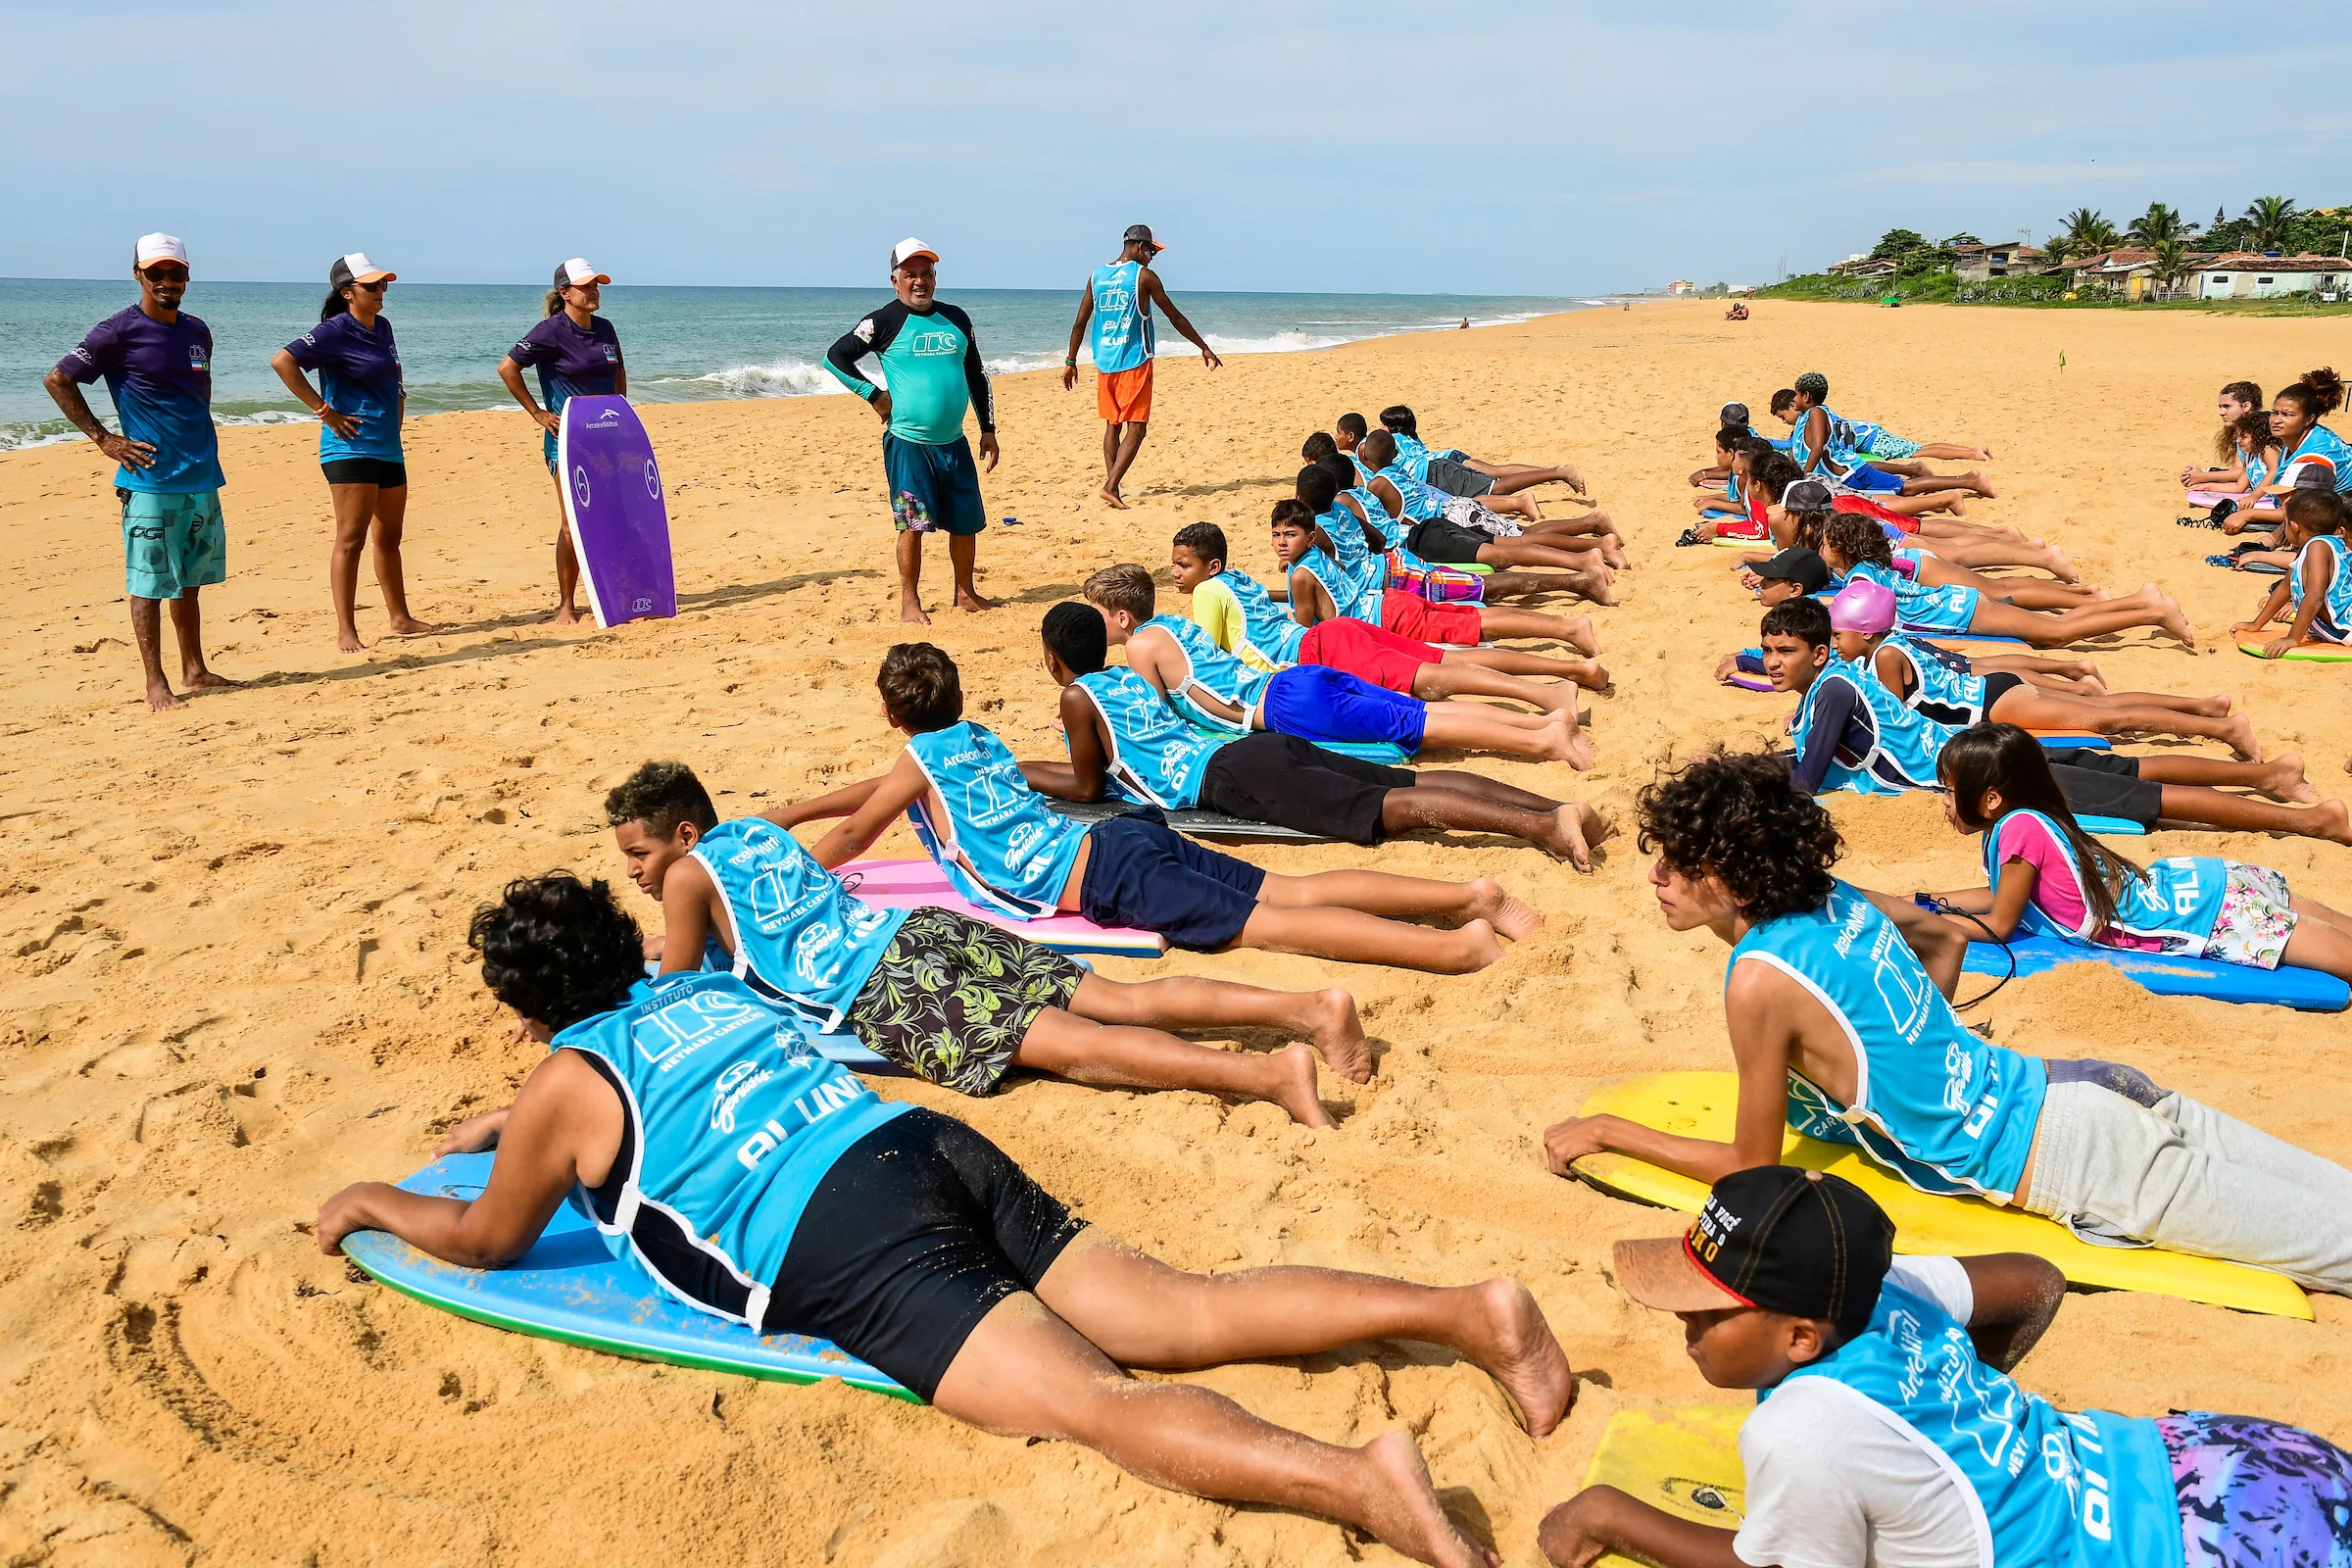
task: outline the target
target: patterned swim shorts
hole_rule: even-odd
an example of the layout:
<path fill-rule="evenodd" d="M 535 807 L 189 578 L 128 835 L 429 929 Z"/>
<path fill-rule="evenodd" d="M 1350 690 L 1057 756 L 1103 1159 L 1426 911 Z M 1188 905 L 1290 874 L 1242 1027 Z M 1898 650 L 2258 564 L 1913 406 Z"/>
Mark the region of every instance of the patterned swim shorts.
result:
<path fill-rule="evenodd" d="M 2266 1568 L 2275 1564 L 2338 1565 L 2352 1560 L 2352 1455 L 2309 1432 L 2263 1419 L 2181 1411 L 2156 1421 L 2169 1456 L 2181 1515 L 2185 1568 Z"/>
<path fill-rule="evenodd" d="M 2278 870 L 2228 860 L 2223 905 L 2200 957 L 2263 969 L 2276 969 L 2299 917 L 2291 909 L 2286 880 Z"/>
<path fill-rule="evenodd" d="M 1402 549 L 1387 552 L 1385 586 L 1435 604 L 1483 602 L 1485 583 L 1483 574 L 1428 563 Z"/>
<path fill-rule="evenodd" d="M 869 1049 L 933 1083 L 975 1097 L 992 1093 L 1011 1063 L 1013 1054 L 1041 1011 L 1066 1006 L 1086 974 L 1083 968 L 1063 955 L 984 922 L 944 908 L 921 907 L 908 914 L 846 1015 L 845 1026 Z"/>

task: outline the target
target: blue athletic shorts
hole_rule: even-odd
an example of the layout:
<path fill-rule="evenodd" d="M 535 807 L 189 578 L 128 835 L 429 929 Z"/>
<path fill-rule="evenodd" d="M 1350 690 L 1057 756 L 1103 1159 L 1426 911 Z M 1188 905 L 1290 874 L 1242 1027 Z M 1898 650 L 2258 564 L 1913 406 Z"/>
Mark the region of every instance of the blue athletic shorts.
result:
<path fill-rule="evenodd" d="M 187 590 L 224 582 L 226 552 L 224 523 L 217 490 L 174 494 L 135 492 L 118 486 L 124 548 L 126 595 L 149 600 L 178 600 Z"/>
<path fill-rule="evenodd" d="M 986 527 L 986 516 L 975 461 L 967 438 L 959 436 L 952 443 L 936 446 L 884 434 L 885 466 L 895 527 L 899 531 L 942 531 L 954 535 L 976 535 Z"/>
<path fill-rule="evenodd" d="M 1238 938 L 1254 908 L 1266 872 L 1255 866 L 1200 845 L 1171 830 L 1159 809 L 1146 807 L 1101 822 L 1089 830 L 1090 856 L 1081 886 L 1080 913 L 1095 924 L 1157 931 L 1177 947 L 1201 951 L 1222 949 Z"/>
<path fill-rule="evenodd" d="M 1276 674 L 1264 689 L 1260 703 L 1265 728 L 1312 742 L 1383 742 L 1396 745 L 1409 755 L 1420 749 L 1426 724 L 1426 705 L 1408 695 L 1396 693 L 1330 666 L 1300 664 Z"/>
<path fill-rule="evenodd" d="M 1904 481 L 1901 477 L 1857 462 L 1840 482 L 1849 491 L 1886 494 L 1901 492 Z"/>

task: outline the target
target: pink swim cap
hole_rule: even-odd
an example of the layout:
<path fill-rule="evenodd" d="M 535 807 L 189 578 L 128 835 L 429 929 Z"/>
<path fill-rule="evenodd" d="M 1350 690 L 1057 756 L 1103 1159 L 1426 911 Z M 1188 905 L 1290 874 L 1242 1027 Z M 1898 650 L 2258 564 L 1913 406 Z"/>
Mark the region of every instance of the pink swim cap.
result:
<path fill-rule="evenodd" d="M 1872 635 L 1887 632 L 1893 627 L 1896 616 L 1896 601 L 1893 592 L 1878 582 L 1857 578 L 1850 581 L 1832 601 L 1830 607 L 1831 624 L 1836 631 L 1851 631 Z"/>

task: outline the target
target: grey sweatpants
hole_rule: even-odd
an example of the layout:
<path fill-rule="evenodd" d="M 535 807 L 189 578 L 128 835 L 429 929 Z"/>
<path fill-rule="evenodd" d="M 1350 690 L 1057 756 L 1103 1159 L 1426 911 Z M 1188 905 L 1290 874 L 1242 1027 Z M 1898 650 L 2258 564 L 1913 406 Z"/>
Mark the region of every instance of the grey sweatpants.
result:
<path fill-rule="evenodd" d="M 2034 1174 L 2024 1206 L 2047 1218 L 2082 1220 L 2099 1229 L 2175 1250 L 2276 1269 L 2308 1287 L 2352 1295 L 2352 1172 L 2174 1092 L 2145 1106 L 2093 1081 L 2051 1083 L 2034 1141 Z"/>

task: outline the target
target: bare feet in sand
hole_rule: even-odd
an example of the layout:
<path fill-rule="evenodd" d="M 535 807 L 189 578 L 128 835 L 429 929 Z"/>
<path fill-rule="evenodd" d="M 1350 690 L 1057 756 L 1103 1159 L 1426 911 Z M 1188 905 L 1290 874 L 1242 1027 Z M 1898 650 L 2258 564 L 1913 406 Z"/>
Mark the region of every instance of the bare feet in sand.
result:
<path fill-rule="evenodd" d="M 234 689 L 240 684 L 206 668 L 199 668 L 193 671 L 183 670 L 182 687 L 191 694 L 198 691 Z"/>
<path fill-rule="evenodd" d="M 1478 972 L 1498 960 L 1502 955 L 1501 945 L 1491 922 L 1482 916 L 1468 920 L 1449 934 L 1454 938 L 1451 961 L 1442 972 L 1466 974 Z"/>
<path fill-rule="evenodd" d="M 1293 1044 L 1273 1054 L 1270 1060 L 1277 1072 L 1277 1086 L 1270 1098 L 1282 1105 L 1296 1123 L 1310 1127 L 1327 1127 L 1336 1125 L 1319 1099 L 1315 1054 L 1302 1044 Z"/>
<path fill-rule="evenodd" d="M 990 600 L 980 595 L 974 589 L 958 587 L 956 594 L 956 605 L 958 610 L 968 612 L 982 612 L 998 608 L 998 602 Z"/>
<path fill-rule="evenodd" d="M 2197 649 L 2196 635 L 2181 607 L 2169 597 L 2163 597 L 2155 607 L 2163 611 L 2163 617 L 2159 623 L 2161 629 L 2177 638 L 2184 647 L 2193 652 Z"/>
<path fill-rule="evenodd" d="M 1554 814 L 1555 830 L 1539 844 L 1555 858 L 1566 860 L 1579 870 L 1589 872 L 1592 868 L 1591 850 L 1613 835 L 1613 825 L 1591 808 L 1575 802 L 1561 806 Z"/>
<path fill-rule="evenodd" d="M 903 593 L 899 618 L 903 624 L 931 625 L 931 618 L 916 597 L 910 593 Z"/>
<path fill-rule="evenodd" d="M 1122 511 L 1130 510 L 1129 504 L 1125 502 L 1118 492 L 1108 487 L 1099 490 L 1099 498 L 1106 505 L 1114 510 Z"/>
<path fill-rule="evenodd" d="M 2312 836 L 2323 837 L 2338 844 L 2352 846 L 2352 811 L 2342 800 L 2328 800 L 2320 803 L 2311 809 L 2319 831 Z"/>
<path fill-rule="evenodd" d="M 1357 1084 L 1368 1082 L 1372 1075 L 1372 1056 L 1350 993 L 1334 987 L 1317 994 L 1311 1001 L 1312 1015 L 1311 1038 L 1314 1050 L 1335 1073 Z"/>
<path fill-rule="evenodd" d="M 1597 656 L 1599 652 L 1597 635 L 1592 617 L 1588 616 L 1562 617 L 1564 626 L 1559 638 L 1588 658 Z"/>
<path fill-rule="evenodd" d="M 1465 1536 L 1446 1515 L 1420 1452 L 1409 1435 L 1389 1431 L 1358 1449 L 1375 1479 L 1358 1505 L 1364 1526 L 1391 1549 L 1432 1568 L 1500 1568 L 1501 1559 Z"/>
<path fill-rule="evenodd" d="M 1984 499 L 1995 499 L 1996 493 L 1980 470 L 1972 470 L 1961 476 L 1967 487 Z"/>
<path fill-rule="evenodd" d="M 1534 906 L 1511 895 L 1493 877 L 1475 879 L 1470 885 L 1473 897 L 1472 907 L 1478 917 L 1490 922 L 1498 935 L 1515 942 L 1524 940 L 1544 925 L 1544 915 Z"/>
<path fill-rule="evenodd" d="M 145 700 L 151 711 L 167 711 L 186 706 L 185 700 L 172 692 L 168 683 L 160 678 L 148 683 L 145 690 Z"/>
<path fill-rule="evenodd" d="M 1577 666 L 1568 677 L 1579 687 L 1592 692 L 1603 692 L 1611 689 L 1611 677 L 1605 665 L 1595 659 L 1570 662 Z"/>
<path fill-rule="evenodd" d="M 2272 759 L 2265 765 L 2265 774 L 2255 786 L 2259 791 L 2285 805 L 2317 805 L 2321 798 L 2307 779 L 2302 754 L 2290 752 Z M 2352 761 L 2347 761 L 2347 771 L 2352 771 Z"/>
<path fill-rule="evenodd" d="M 1495 1381 L 1516 1407 L 1519 1417 L 1531 1435 L 1541 1440 L 1555 1430 L 1574 1401 L 1575 1383 L 1568 1361 L 1532 1295 L 1518 1281 L 1500 1277 L 1478 1286 L 1487 1316 L 1481 1343 L 1463 1347 L 1472 1359 Z"/>
<path fill-rule="evenodd" d="M 356 631 L 338 631 L 337 651 L 346 654 L 354 654 L 366 651 L 366 645 Z"/>
<path fill-rule="evenodd" d="M 560 604 L 552 618 L 552 623 L 561 626 L 566 626 L 578 623 L 581 618 L 575 607 L 569 604 Z"/>
<path fill-rule="evenodd" d="M 2263 760 L 2262 749 L 2249 717 L 2241 714 L 2230 720 L 2227 728 L 2216 737 L 2231 747 L 2240 759 L 2247 761 L 2258 762 Z"/>
<path fill-rule="evenodd" d="M 404 636 L 437 635 L 446 630 L 444 626 L 419 620 L 412 616 L 393 619 L 388 626 L 387 635 Z"/>
<path fill-rule="evenodd" d="M 1546 760 L 1564 761 L 1578 771 L 1590 769 L 1596 762 L 1596 750 L 1590 736 L 1572 727 L 1573 710 L 1556 711 L 1559 722 L 1547 726 L 1542 733 L 1542 750 L 1539 755 Z"/>

